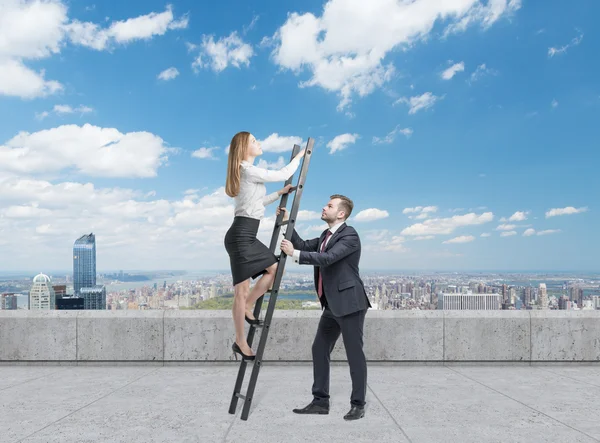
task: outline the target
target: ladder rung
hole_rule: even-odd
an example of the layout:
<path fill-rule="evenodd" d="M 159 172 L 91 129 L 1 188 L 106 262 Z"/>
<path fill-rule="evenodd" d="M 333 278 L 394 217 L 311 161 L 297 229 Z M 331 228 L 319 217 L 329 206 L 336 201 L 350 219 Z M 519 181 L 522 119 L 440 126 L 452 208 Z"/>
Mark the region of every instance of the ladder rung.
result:
<path fill-rule="evenodd" d="M 237 397 L 241 399 L 245 400 L 246 396 L 240 393 L 236 393 L 236 397 Z"/>
<path fill-rule="evenodd" d="M 286 221 L 282 221 L 281 224 L 280 222 L 278 226 L 284 226 L 289 224 L 289 220 L 284 220 Z"/>

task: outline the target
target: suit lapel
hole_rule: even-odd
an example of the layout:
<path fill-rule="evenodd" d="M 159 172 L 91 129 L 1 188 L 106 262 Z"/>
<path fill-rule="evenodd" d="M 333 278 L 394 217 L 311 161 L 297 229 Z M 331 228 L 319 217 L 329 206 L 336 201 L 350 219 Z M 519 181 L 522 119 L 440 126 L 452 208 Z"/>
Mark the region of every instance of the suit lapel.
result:
<path fill-rule="evenodd" d="M 320 236 L 318 244 L 317 252 L 319 252 L 321 251 L 321 247 L 326 235 L 327 231 L 327 228 L 325 231 L 324 230 Z"/>
<path fill-rule="evenodd" d="M 339 237 L 342 230 L 346 227 L 346 223 L 342 223 L 338 228 L 331 236 L 326 246 L 325 247 L 325 251 L 329 250 Z M 324 235 L 323 238 L 324 240 Z"/>

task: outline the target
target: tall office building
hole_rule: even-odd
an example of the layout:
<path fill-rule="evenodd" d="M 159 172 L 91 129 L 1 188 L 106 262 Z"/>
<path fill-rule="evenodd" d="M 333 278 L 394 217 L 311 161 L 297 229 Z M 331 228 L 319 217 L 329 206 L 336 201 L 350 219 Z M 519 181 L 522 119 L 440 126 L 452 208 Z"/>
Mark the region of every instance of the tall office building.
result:
<path fill-rule="evenodd" d="M 540 283 L 539 286 L 539 303 L 540 309 L 548 309 L 548 300 L 546 284 L 544 283 Z"/>
<path fill-rule="evenodd" d="M 530 307 L 530 305 L 532 301 L 532 292 L 533 292 L 531 287 L 526 287 L 523 289 L 522 296 L 522 301 L 526 308 Z"/>
<path fill-rule="evenodd" d="M 30 291 L 29 300 L 30 310 L 55 310 L 55 294 L 52 286 L 50 277 L 43 274 L 36 275 L 33 280 L 33 285 Z"/>
<path fill-rule="evenodd" d="M 73 270 L 74 296 L 79 298 L 81 288 L 91 288 L 96 286 L 96 250 L 95 237 L 93 233 L 82 236 L 75 241 L 73 249 Z"/>
<path fill-rule="evenodd" d="M 569 297 L 571 301 L 576 302 L 578 307 L 581 308 L 583 305 L 583 289 L 577 286 L 571 286 L 569 289 Z"/>
<path fill-rule="evenodd" d="M 12 293 L 2 293 L 4 294 L 0 294 L 0 310 L 16 310 L 17 308 L 17 298 L 16 294 Z"/>
<path fill-rule="evenodd" d="M 96 285 L 98 286 L 81 288 L 80 291 L 80 297 L 83 298 L 83 309 L 90 310 L 102 310 L 106 309 L 106 291 L 105 286 L 101 285 Z"/>

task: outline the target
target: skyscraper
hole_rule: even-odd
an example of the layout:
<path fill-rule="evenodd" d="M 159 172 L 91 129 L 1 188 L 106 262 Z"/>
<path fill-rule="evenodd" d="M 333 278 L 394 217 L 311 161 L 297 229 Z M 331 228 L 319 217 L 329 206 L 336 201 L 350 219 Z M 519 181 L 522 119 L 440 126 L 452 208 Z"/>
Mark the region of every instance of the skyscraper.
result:
<path fill-rule="evenodd" d="M 74 292 L 74 296 L 79 297 L 81 288 L 90 288 L 96 286 L 96 250 L 95 237 L 92 232 L 91 234 L 82 236 L 75 241 L 73 251 L 73 270 Z"/>
<path fill-rule="evenodd" d="M 30 291 L 30 310 L 55 310 L 55 293 L 51 283 L 51 279 L 47 275 L 39 274 L 33 278 L 33 285 Z"/>
<path fill-rule="evenodd" d="M 106 290 L 104 285 L 98 285 L 94 287 L 89 287 L 81 288 L 80 293 L 80 297 L 82 297 L 84 302 L 84 309 L 89 310 L 95 309 L 96 310 L 102 310 L 106 309 Z"/>
<path fill-rule="evenodd" d="M 548 300 L 546 284 L 544 283 L 540 283 L 539 286 L 539 303 L 540 309 L 548 309 Z"/>

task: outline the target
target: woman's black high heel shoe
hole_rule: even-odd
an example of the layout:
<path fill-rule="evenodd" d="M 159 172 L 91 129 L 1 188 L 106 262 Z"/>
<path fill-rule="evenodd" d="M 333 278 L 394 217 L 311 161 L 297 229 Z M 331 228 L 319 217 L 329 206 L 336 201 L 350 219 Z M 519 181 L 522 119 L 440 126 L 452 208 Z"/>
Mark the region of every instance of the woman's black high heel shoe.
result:
<path fill-rule="evenodd" d="M 247 355 L 243 353 L 235 341 L 232 346 L 232 351 L 233 349 L 234 353 L 238 353 L 243 356 L 241 357 L 245 360 L 253 360 L 255 359 L 255 355 Z M 236 356 L 236 361 L 237 359 L 237 354 Z"/>
<path fill-rule="evenodd" d="M 258 319 L 253 319 L 249 318 L 245 313 L 245 318 L 246 322 L 250 324 L 251 325 L 256 325 L 260 324 L 260 320 Z"/>

